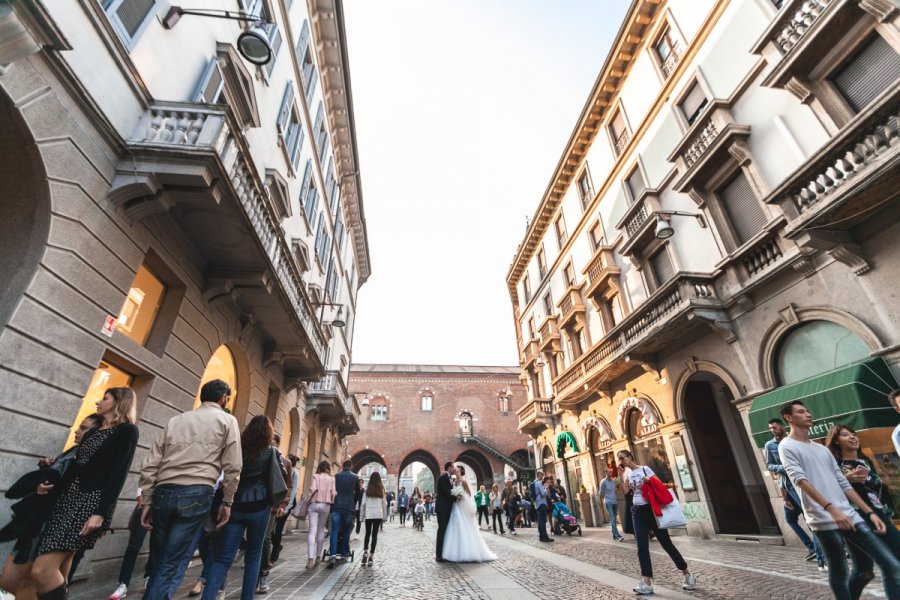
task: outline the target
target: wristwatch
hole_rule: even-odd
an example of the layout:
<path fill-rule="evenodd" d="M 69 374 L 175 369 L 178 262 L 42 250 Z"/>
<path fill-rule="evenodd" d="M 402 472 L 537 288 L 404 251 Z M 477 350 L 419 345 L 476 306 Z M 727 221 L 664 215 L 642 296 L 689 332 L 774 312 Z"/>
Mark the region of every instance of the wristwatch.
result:
<path fill-rule="evenodd" d="M 221 504 L 225 507 L 229 507 L 230 508 L 233 504 L 233 500 L 231 501 L 225 501 L 223 500 Z"/>

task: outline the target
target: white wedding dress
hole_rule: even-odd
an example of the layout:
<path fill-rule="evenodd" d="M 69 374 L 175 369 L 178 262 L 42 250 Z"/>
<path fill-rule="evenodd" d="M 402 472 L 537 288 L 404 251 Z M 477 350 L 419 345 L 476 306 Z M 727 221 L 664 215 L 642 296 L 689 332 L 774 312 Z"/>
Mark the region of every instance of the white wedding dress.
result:
<path fill-rule="evenodd" d="M 476 522 L 477 511 L 474 499 L 471 495 L 464 493 L 460 499 L 454 503 L 448 525 L 445 533 L 442 556 L 445 560 L 453 562 L 480 562 L 496 560 L 497 556 L 489 550 L 478 529 Z"/>

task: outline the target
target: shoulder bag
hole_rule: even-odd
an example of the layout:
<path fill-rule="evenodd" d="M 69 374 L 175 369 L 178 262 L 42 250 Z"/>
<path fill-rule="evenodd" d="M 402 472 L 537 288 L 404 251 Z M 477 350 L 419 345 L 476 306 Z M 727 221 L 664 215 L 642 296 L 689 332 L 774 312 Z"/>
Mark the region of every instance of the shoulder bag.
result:
<path fill-rule="evenodd" d="M 288 488 L 284 480 L 283 470 L 274 447 L 272 447 L 270 457 L 270 464 L 267 485 L 267 489 L 269 496 L 270 504 L 273 508 L 282 504 L 286 498 L 288 493 Z"/>

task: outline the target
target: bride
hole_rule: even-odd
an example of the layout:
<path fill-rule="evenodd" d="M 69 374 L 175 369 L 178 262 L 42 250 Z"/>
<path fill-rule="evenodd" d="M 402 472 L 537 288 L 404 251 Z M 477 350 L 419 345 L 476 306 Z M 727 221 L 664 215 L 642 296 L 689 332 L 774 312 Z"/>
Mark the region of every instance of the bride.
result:
<path fill-rule="evenodd" d="M 470 489 L 464 477 L 464 468 L 460 465 L 458 479 L 455 486 L 460 486 L 462 490 L 461 498 L 454 502 L 445 535 L 442 555 L 445 560 L 453 562 L 479 562 L 496 560 L 497 556 L 491 552 L 482 538 L 476 524 L 476 517 L 477 511 L 474 499 Z"/>

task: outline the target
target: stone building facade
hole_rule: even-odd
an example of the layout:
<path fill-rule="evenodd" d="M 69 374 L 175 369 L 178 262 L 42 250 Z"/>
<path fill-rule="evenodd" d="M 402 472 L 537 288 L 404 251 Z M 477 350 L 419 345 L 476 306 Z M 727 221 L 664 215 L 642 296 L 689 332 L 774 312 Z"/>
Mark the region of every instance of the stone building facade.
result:
<path fill-rule="evenodd" d="M 303 464 L 337 456 L 343 438 L 358 430 L 359 406 L 346 390 L 358 289 L 369 277 L 370 263 L 354 131 L 352 95 L 340 1 L 235 0 L 225 7 L 259 17 L 259 24 L 186 15 L 173 24 L 168 3 L 156 1 L 56 2 L 0 2 L 0 281 L 0 423 L 6 433 L 0 442 L 0 490 L 33 467 L 37 457 L 57 454 L 107 386 L 130 385 L 137 391 L 140 444 L 112 524 L 113 529 L 83 561 L 77 576 L 113 577 L 127 542 L 127 520 L 134 505 L 138 471 L 147 449 L 170 417 L 197 405 L 200 384 L 217 376 L 233 385 L 231 409 L 243 426 L 253 415 L 267 414 L 282 437 L 282 451 L 302 454 Z M 273 52 L 269 62 L 259 67 L 238 54 L 236 38 L 256 28 L 264 33 Z"/>
<path fill-rule="evenodd" d="M 736 535 L 778 542 L 784 531 L 782 501 L 759 450 L 778 401 L 806 397 L 820 437 L 835 423 L 852 422 L 894 489 L 900 488 L 888 433 L 897 419 L 885 400 L 900 371 L 897 289 L 900 270 L 898 175 L 899 148 L 900 40 L 896 3 L 864 0 L 702 0 L 687 2 L 634 0 L 512 264 L 507 277 L 529 402 L 518 410 L 519 428 L 533 437 L 537 462 L 594 491 L 619 449 L 629 449 L 677 492 L 685 507 L 691 536 Z M 844 387 L 827 388 L 827 377 Z M 788 532 L 784 543 L 800 543 Z M 575 442 L 560 446 L 560 436 Z"/>
<path fill-rule="evenodd" d="M 526 478 L 533 467 L 529 462 L 528 437 L 517 430 L 516 411 L 525 404 L 526 394 L 519 381 L 518 369 L 513 367 L 434 365 L 355 364 L 351 366 L 350 385 L 354 395 L 363 399 L 359 434 L 347 439 L 346 456 L 352 460 L 354 471 L 359 471 L 368 464 L 377 463 L 386 468 L 389 485 L 396 485 L 399 475 L 414 462 L 422 463 L 431 470 L 436 480 L 448 460 L 458 461 L 471 468 L 479 484 L 502 483 L 506 465 Z"/>

